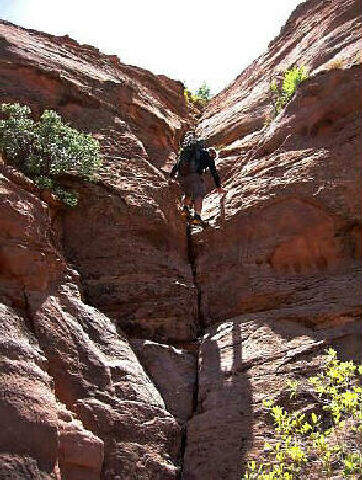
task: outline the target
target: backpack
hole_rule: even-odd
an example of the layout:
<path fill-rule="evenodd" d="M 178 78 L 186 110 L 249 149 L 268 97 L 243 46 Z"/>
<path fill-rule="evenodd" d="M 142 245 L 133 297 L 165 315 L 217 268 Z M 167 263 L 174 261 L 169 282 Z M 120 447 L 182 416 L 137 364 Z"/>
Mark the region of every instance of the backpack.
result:
<path fill-rule="evenodd" d="M 188 138 L 184 143 L 180 153 L 179 162 L 179 174 L 183 177 L 196 173 L 200 173 L 201 169 L 201 163 L 200 161 L 202 152 L 204 148 L 204 141 L 193 138 Z"/>

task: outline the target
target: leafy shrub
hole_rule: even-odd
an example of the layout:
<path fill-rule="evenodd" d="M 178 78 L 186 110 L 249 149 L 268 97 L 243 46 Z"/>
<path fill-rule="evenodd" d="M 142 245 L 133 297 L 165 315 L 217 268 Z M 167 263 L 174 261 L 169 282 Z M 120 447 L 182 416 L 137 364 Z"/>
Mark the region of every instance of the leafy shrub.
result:
<path fill-rule="evenodd" d="M 210 88 L 206 85 L 205 81 L 199 88 L 196 93 L 192 93 L 189 89 L 185 88 L 184 90 L 184 94 L 185 100 L 187 105 L 191 103 L 192 104 L 201 106 L 205 106 L 210 99 L 211 97 Z"/>
<path fill-rule="evenodd" d="M 53 190 L 57 196 L 69 205 L 74 206 L 77 198 L 75 193 L 67 192 L 59 187 L 56 182 L 57 177 L 66 172 L 76 173 L 86 180 L 91 180 L 95 172 L 101 165 L 99 143 L 89 134 L 82 133 L 62 122 L 62 117 L 52 110 L 45 110 L 37 123 L 30 117 L 31 111 L 29 107 L 18 104 L 2 104 L 1 110 L 8 117 L 4 120 L 0 120 L 0 147 L 5 159 L 11 163 L 33 179 L 39 187 Z"/>
<path fill-rule="evenodd" d="M 58 198 L 63 201 L 63 203 L 71 207 L 72 207 L 76 206 L 78 201 L 77 194 L 73 192 L 65 190 L 60 187 L 56 187 L 54 190 Z"/>
<path fill-rule="evenodd" d="M 207 86 L 205 82 L 199 87 L 199 88 L 197 92 L 196 91 L 196 96 L 201 99 L 206 101 L 210 100 L 211 96 L 211 94 L 210 87 Z"/>
<path fill-rule="evenodd" d="M 258 466 L 255 461 L 249 462 L 247 471 L 243 478 L 249 480 L 291 480 L 305 478 L 307 467 L 314 463 L 319 469 L 319 478 L 331 478 L 333 470 L 342 471 L 345 478 L 358 478 L 362 469 L 362 457 L 360 439 L 362 428 L 362 389 L 360 385 L 362 366 L 357 367 L 352 361 L 343 362 L 338 359 L 336 351 L 329 348 L 324 356 L 322 372 L 318 375 L 310 377 L 304 381 L 288 380 L 288 388 L 291 399 L 297 399 L 308 391 L 316 404 L 314 411 L 288 411 L 281 406 L 275 405 L 272 400 L 264 400 L 264 406 L 274 425 L 273 437 L 276 441 L 272 445 L 267 442 L 263 445 L 268 460 Z"/>
<path fill-rule="evenodd" d="M 294 67 L 284 72 L 281 81 L 273 80 L 270 84 L 270 91 L 272 95 L 272 100 L 274 113 L 274 117 L 277 116 L 289 101 L 294 94 L 296 90 L 298 85 L 308 78 L 306 67 L 302 66 L 303 67 Z"/>

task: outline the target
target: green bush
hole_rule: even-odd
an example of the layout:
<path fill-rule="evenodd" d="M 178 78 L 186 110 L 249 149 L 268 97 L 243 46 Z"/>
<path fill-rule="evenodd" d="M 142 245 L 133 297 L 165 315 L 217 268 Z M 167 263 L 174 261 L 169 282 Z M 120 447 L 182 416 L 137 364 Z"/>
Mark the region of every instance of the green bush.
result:
<path fill-rule="evenodd" d="M 196 96 L 201 99 L 207 101 L 211 99 L 210 87 L 207 86 L 205 82 L 199 87 L 199 88 L 197 92 L 196 91 Z"/>
<path fill-rule="evenodd" d="M 308 78 L 307 68 L 303 66 L 301 67 L 294 67 L 284 72 L 283 76 L 281 81 L 273 80 L 270 84 L 270 91 L 272 95 L 273 111 L 274 117 L 277 116 L 289 101 L 294 94 L 299 84 Z"/>
<path fill-rule="evenodd" d="M 57 196 L 67 204 L 72 206 L 76 204 L 76 194 L 61 189 L 57 183 L 57 178 L 64 173 L 76 173 L 86 180 L 91 180 L 94 174 L 101 165 L 99 142 L 89 134 L 82 133 L 68 125 L 63 123 L 61 116 L 51 110 L 45 110 L 37 123 L 30 117 L 31 111 L 29 107 L 18 104 L 2 104 L 1 109 L 7 118 L 0 121 L 0 149 L 5 159 L 34 180 L 40 188 L 45 188 L 53 190 Z"/>
<path fill-rule="evenodd" d="M 189 89 L 187 88 L 184 89 L 184 95 L 186 103 L 187 104 L 191 103 L 195 105 L 204 106 L 207 104 L 211 97 L 210 88 L 206 85 L 205 81 L 199 88 L 196 93 L 191 93 Z"/>
<path fill-rule="evenodd" d="M 255 461 L 249 462 L 247 471 L 243 478 L 247 480 L 290 480 L 306 478 L 307 468 L 313 464 L 318 470 L 318 478 L 331 478 L 334 471 L 342 471 L 345 478 L 358 478 L 362 469 L 361 439 L 362 423 L 362 389 L 360 384 L 362 372 L 362 366 L 357 367 L 352 361 L 343 362 L 338 359 L 336 351 L 330 348 L 324 357 L 323 366 L 320 375 L 310 377 L 304 381 L 290 380 L 287 384 L 290 396 L 290 403 L 299 399 L 303 407 L 301 411 L 296 410 L 288 411 L 281 406 L 275 405 L 272 400 L 264 400 L 264 406 L 274 425 L 273 444 L 266 442 L 264 446 L 266 461 L 258 465 Z M 312 412 L 310 401 L 306 404 L 306 392 L 310 395 L 315 406 Z"/>

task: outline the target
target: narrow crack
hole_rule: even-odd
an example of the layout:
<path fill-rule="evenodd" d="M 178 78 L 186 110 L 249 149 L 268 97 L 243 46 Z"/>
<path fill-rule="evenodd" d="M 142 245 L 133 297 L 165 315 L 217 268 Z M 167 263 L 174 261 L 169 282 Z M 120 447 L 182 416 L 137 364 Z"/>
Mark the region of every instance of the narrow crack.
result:
<path fill-rule="evenodd" d="M 199 337 L 203 332 L 205 325 L 202 309 L 202 295 L 201 288 L 197 280 L 196 261 L 196 256 L 192 239 L 190 224 L 187 224 L 186 228 L 188 259 L 193 278 L 193 283 L 197 291 L 197 324 L 198 329 L 197 330 L 196 339 L 198 346 L 196 353 L 196 367 L 194 388 L 193 395 L 193 409 L 192 414 L 188 421 L 189 422 L 193 417 L 197 411 L 198 407 L 199 385 L 199 368 L 200 346 L 200 342 Z M 180 480 L 183 480 L 184 468 L 184 461 L 187 439 L 187 423 L 183 428 L 180 451 Z"/>
<path fill-rule="evenodd" d="M 201 287 L 197 280 L 196 261 L 196 256 L 192 239 L 191 228 L 189 223 L 186 228 L 187 241 L 188 251 L 188 257 L 193 277 L 193 282 L 197 291 L 197 310 L 198 332 L 198 337 L 202 335 L 205 327 L 205 321 L 204 316 L 202 310 L 202 294 Z M 195 383 L 193 399 L 193 416 L 198 408 L 199 382 L 199 368 L 200 346 L 200 339 L 198 338 L 197 339 L 198 346 L 196 356 L 196 368 Z"/>
<path fill-rule="evenodd" d="M 191 228 L 189 224 L 187 224 L 186 229 L 187 240 L 188 258 L 189 263 L 191 268 L 193 279 L 193 283 L 197 291 L 197 312 L 198 330 L 198 334 L 202 333 L 204 329 L 205 325 L 204 316 L 202 310 L 202 295 L 201 288 L 197 280 L 196 261 L 196 255 L 194 249 L 191 232 Z"/>
<path fill-rule="evenodd" d="M 24 305 L 24 309 L 25 313 L 24 318 L 25 324 L 29 331 L 36 337 L 36 333 L 35 328 L 33 316 L 31 311 L 29 299 L 26 290 L 25 285 L 23 288 Z"/>

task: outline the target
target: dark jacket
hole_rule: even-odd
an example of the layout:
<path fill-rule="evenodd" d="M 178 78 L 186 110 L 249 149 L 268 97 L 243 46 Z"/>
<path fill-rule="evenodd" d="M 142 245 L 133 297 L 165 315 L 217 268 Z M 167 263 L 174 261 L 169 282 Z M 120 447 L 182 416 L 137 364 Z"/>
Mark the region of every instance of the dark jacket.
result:
<path fill-rule="evenodd" d="M 206 150 L 202 150 L 200 157 L 198 161 L 197 173 L 201 174 L 208 168 L 209 168 L 214 180 L 215 184 L 217 188 L 221 188 L 221 183 L 220 178 L 216 169 L 215 162 Z M 180 170 L 180 160 L 174 166 L 170 174 L 171 177 L 174 177 Z"/>

